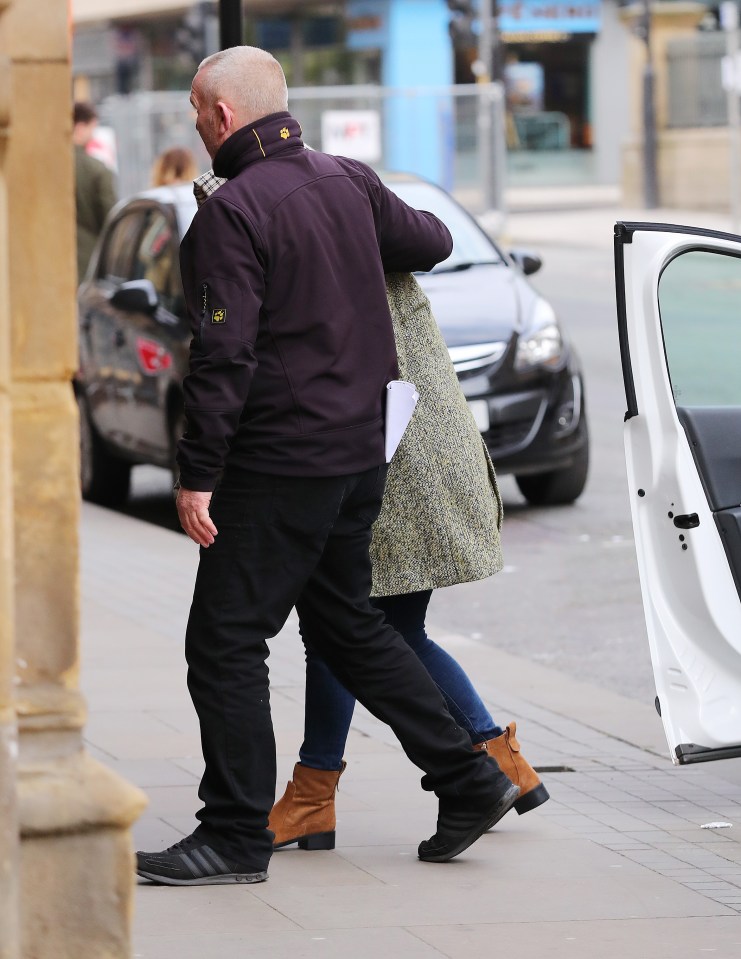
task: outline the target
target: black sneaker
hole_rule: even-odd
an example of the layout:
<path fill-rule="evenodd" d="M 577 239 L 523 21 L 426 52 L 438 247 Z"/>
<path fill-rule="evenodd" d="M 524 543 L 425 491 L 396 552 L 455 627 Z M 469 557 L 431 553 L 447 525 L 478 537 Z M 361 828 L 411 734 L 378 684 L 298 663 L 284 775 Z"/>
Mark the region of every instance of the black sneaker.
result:
<path fill-rule="evenodd" d="M 448 861 L 458 855 L 470 846 L 485 832 L 498 822 L 513 805 L 520 793 L 519 787 L 512 784 L 494 800 L 485 806 L 466 804 L 449 800 L 440 800 L 436 833 L 429 840 L 421 842 L 418 849 L 418 856 L 422 861 L 439 862 Z"/>
<path fill-rule="evenodd" d="M 266 881 L 268 877 L 267 870 L 257 870 L 225 858 L 208 845 L 191 835 L 161 852 L 136 852 L 138 875 L 159 884 L 172 885 L 209 885 L 235 883 L 254 883 Z"/>

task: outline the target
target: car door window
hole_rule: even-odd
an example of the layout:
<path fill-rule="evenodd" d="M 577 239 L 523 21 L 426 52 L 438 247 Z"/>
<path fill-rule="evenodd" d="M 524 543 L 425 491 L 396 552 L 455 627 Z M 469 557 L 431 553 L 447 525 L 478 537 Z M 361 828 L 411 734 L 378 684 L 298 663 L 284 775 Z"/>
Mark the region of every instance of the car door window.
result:
<path fill-rule="evenodd" d="M 144 223 L 144 214 L 139 211 L 134 211 L 125 214 L 115 221 L 110 230 L 103 249 L 98 269 L 98 277 L 113 283 L 119 284 L 133 278 L 132 267 L 133 256 L 137 246 L 137 241 Z"/>
<path fill-rule="evenodd" d="M 741 259 L 731 255 L 703 250 L 692 250 L 675 257 L 665 268 L 659 284 L 659 303 L 667 362 L 675 403 L 680 407 L 741 406 Z"/>
<path fill-rule="evenodd" d="M 176 270 L 177 252 L 175 228 L 162 210 L 154 209 L 149 211 L 147 222 L 136 250 L 133 266 L 133 276 L 137 279 L 147 279 L 152 282 L 164 307 L 168 310 L 173 311 L 180 292 L 179 272 Z"/>
<path fill-rule="evenodd" d="M 659 283 L 659 306 L 667 366 L 678 417 L 688 438 L 691 451 L 716 523 L 722 535 L 727 557 L 741 597 L 741 404 L 741 258 L 717 251 L 693 250 L 678 255 L 666 266 Z"/>

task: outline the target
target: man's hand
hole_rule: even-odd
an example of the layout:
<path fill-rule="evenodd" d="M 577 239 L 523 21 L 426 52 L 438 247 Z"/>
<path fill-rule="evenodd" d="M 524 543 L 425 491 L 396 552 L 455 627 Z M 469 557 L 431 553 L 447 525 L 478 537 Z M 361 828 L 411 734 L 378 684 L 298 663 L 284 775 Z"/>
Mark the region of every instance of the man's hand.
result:
<path fill-rule="evenodd" d="M 213 543 L 218 532 L 209 515 L 209 509 L 212 493 L 187 490 L 181 487 L 178 491 L 176 505 L 180 522 L 183 529 L 190 538 L 200 546 L 206 548 Z"/>

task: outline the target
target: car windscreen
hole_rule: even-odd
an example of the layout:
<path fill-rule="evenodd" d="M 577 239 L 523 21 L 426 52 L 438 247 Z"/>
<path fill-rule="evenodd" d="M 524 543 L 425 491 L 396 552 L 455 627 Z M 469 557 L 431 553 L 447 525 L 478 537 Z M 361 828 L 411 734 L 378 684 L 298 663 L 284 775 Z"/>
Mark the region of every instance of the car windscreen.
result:
<path fill-rule="evenodd" d="M 450 257 L 438 264 L 431 273 L 465 269 L 481 264 L 504 263 L 503 258 L 495 246 L 459 204 L 443 191 L 428 183 L 411 181 L 407 182 L 386 181 L 386 185 L 406 203 L 413 208 L 430 212 L 437 216 L 448 228 L 453 238 L 454 246 Z"/>

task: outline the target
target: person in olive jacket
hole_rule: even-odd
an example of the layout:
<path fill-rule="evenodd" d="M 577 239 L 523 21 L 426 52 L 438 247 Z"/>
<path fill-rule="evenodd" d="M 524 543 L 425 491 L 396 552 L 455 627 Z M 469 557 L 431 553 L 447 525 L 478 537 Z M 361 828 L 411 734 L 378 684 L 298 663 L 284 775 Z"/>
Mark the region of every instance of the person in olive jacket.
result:
<path fill-rule="evenodd" d="M 163 852 L 137 852 L 137 870 L 142 877 L 170 885 L 264 881 L 274 845 L 268 821 L 275 794 L 275 745 L 270 712 L 266 641 L 280 631 L 293 607 L 321 638 L 319 651 L 346 687 L 372 712 L 391 726 L 410 760 L 425 772 L 421 786 L 439 797 L 437 832 L 418 847 L 420 859 L 445 862 L 463 851 L 507 812 L 521 792 L 485 752 L 474 750 L 465 731 L 453 720 L 433 680 L 402 638 L 371 605 L 370 529 L 380 510 L 386 471 L 383 403 L 387 383 L 398 373 L 383 271 L 425 271 L 451 253 L 450 233 L 435 216 L 408 208 L 361 162 L 304 149 L 299 124 L 287 111 L 286 79 L 276 59 L 255 47 L 234 47 L 204 60 L 190 90 L 197 129 L 213 161 L 214 174 L 229 180 L 199 208 L 181 247 L 181 275 L 193 333 L 189 372 L 184 384 L 187 429 L 177 451 L 181 478 L 176 505 L 184 531 L 202 548 L 186 636 L 189 688 L 199 719 L 205 764 L 196 832 Z"/>
<path fill-rule="evenodd" d="M 75 102 L 73 109 L 73 132 L 72 136 L 74 149 L 76 205 L 76 230 L 78 282 L 83 278 L 95 245 L 108 213 L 116 201 L 116 191 L 114 175 L 106 165 L 96 158 L 88 154 L 87 148 L 98 122 L 98 115 L 91 103 Z"/>

